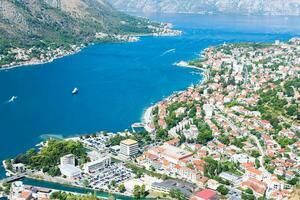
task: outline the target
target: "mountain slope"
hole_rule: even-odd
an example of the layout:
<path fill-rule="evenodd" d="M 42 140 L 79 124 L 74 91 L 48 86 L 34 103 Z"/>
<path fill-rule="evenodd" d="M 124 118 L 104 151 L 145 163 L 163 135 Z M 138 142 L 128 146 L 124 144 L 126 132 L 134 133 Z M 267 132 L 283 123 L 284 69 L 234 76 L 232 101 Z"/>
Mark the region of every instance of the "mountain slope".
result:
<path fill-rule="evenodd" d="M 214 14 L 227 14 L 250 15 L 300 15 L 300 0 L 109 0 L 115 7 L 123 11 L 134 12 L 148 12 L 171 13 L 191 13 Z"/>
<path fill-rule="evenodd" d="M 41 49 L 49 48 L 53 49 L 59 47 L 93 42 L 95 39 L 95 34 L 99 32 L 111 34 L 152 33 L 153 29 L 148 28 L 150 22 L 144 19 L 136 18 L 122 13 L 113 8 L 111 5 L 104 0 L 0 0 L 0 66 L 14 60 L 14 55 L 6 56 L 12 48 L 22 48 L 41 47 L 34 53 L 38 56 Z"/>
<path fill-rule="evenodd" d="M 0 28 L 1 38 L 23 42 L 30 43 L 42 39 L 53 41 L 66 39 L 67 40 L 74 39 L 78 40 L 78 37 L 88 39 L 87 37 L 92 36 L 97 32 L 111 32 L 118 33 L 122 32 L 126 33 L 131 32 L 147 32 L 146 24 L 142 25 L 141 21 L 137 19 L 121 13 L 112 8 L 108 3 L 102 0 L 1 0 L 0 5 Z"/>

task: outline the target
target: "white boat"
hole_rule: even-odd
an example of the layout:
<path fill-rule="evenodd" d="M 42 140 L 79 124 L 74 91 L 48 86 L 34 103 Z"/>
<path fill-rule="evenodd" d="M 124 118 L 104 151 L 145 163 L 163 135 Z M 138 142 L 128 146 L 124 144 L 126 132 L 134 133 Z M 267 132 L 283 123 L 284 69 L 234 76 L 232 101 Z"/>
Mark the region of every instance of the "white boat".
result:
<path fill-rule="evenodd" d="M 14 102 L 17 98 L 17 96 L 13 96 L 7 101 L 10 103 Z"/>
<path fill-rule="evenodd" d="M 75 87 L 72 92 L 73 95 L 77 94 L 79 90 L 77 90 L 79 89 Z"/>

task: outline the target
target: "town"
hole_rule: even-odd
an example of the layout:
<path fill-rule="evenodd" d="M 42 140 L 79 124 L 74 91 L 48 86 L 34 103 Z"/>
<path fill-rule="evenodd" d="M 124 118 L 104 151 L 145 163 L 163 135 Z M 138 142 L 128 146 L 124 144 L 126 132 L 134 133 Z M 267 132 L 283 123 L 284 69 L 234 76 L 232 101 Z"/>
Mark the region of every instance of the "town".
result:
<path fill-rule="evenodd" d="M 294 38 L 286 42 L 276 41 L 272 44 L 249 43 L 241 44 L 225 44 L 205 49 L 201 58 L 184 64 L 185 67 L 198 68 L 205 78 L 200 84 L 191 86 L 187 90 L 176 93 L 152 106 L 144 113 L 144 122 L 139 124 L 139 129 L 120 133 L 110 133 L 104 132 L 61 140 L 50 139 L 42 144 L 39 149 L 31 149 L 25 153 L 4 161 L 5 167 L 10 176 L 21 174 L 29 178 L 39 179 L 112 193 L 137 198 L 159 198 L 200 200 L 225 199 L 237 200 L 272 199 L 280 200 L 291 198 L 299 192 L 300 161 L 300 111 L 299 107 L 300 95 L 300 38 Z M 12 183 L 2 182 L 3 192 L 12 199 L 55 199 L 59 191 L 45 193 L 45 189 L 35 190 L 22 184 L 22 179 Z"/>

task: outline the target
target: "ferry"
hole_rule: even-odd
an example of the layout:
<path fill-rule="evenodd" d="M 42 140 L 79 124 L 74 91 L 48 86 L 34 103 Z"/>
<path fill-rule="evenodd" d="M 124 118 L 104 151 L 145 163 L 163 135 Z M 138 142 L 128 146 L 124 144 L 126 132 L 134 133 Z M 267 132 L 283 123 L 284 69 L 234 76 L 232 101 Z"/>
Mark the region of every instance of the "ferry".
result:
<path fill-rule="evenodd" d="M 79 89 L 75 87 L 72 92 L 73 95 L 77 94 L 79 90 L 77 90 Z"/>

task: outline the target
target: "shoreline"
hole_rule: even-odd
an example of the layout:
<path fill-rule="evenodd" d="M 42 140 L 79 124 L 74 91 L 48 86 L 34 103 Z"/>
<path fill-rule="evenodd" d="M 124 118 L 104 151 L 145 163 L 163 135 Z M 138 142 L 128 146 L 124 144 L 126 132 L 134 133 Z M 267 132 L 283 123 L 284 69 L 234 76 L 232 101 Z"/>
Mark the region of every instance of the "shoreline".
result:
<path fill-rule="evenodd" d="M 165 97 L 152 105 L 148 107 L 144 110 L 141 118 L 141 122 L 145 124 L 145 130 L 151 133 L 153 132 L 153 128 L 152 128 L 148 125 L 151 125 L 152 121 L 152 111 L 156 106 L 162 102 L 170 100 L 170 98 L 174 97 L 174 96 L 182 93 L 186 91 L 190 86 L 189 87 L 183 90 L 177 91 L 175 91 L 170 95 L 166 97 Z M 200 74 L 204 77 L 195 85 L 200 85 L 204 83 L 206 81 L 207 77 L 207 70 L 203 68 L 201 68 L 191 65 L 184 61 L 179 61 L 181 62 L 177 63 L 172 64 L 177 67 L 187 68 L 194 69 L 201 71 L 201 73 Z M 179 63 L 182 62 L 187 63 L 187 65 L 180 65 Z M 203 55 L 201 51 L 200 56 L 202 56 Z"/>
<path fill-rule="evenodd" d="M 146 108 L 143 112 L 140 122 L 145 123 L 145 130 L 149 132 L 149 133 L 153 133 L 154 129 L 149 126 L 152 122 L 152 110 L 161 102 L 170 100 L 173 97 L 186 91 L 190 86 L 185 89 L 179 91 L 175 91 L 170 95 L 161 99 L 161 100 Z M 91 190 L 91 188 L 87 188 L 74 185 L 71 184 L 61 183 L 57 181 L 50 179 L 32 176 L 27 176 L 24 178 L 27 178 L 33 180 L 42 181 L 57 184 L 64 186 L 80 189 L 84 189 Z M 126 198 L 127 197 L 131 198 L 132 197 L 118 192 L 113 191 L 97 190 L 99 192 L 109 194 L 122 196 Z M 80 136 L 84 136 L 86 134 L 78 134 L 71 136 L 62 139 L 65 140 L 75 140 L 75 141 L 80 139 Z M 203 79 L 200 80 L 196 85 L 202 84 L 205 82 L 206 78 L 206 73 L 201 73 L 202 76 L 203 74 Z M 205 70 L 197 67 L 195 66 L 185 66 L 183 67 L 190 68 L 200 70 L 201 72 L 205 72 Z M 5 160 L 3 160 L 3 167 L 5 172 L 5 176 L 7 177 L 7 173 L 11 172 L 6 168 L 5 164 Z M 112 133 L 115 134 L 121 134 L 121 132 L 115 132 L 117 133 Z M 153 199 L 149 197 L 144 199 Z M 104 198 L 106 198 L 100 195 L 99 197 Z M 59 190 L 62 191 L 66 191 L 64 190 Z M 98 133 L 101 134 L 101 132 Z M 38 145 L 42 143 L 37 144 Z"/>
<path fill-rule="evenodd" d="M 153 104 L 144 110 L 142 115 L 141 120 L 145 125 L 145 129 L 147 130 L 148 132 L 153 133 L 152 131 L 148 131 L 149 130 L 151 130 L 150 124 L 151 125 L 152 125 L 153 115 L 152 117 L 152 112 L 155 107 L 159 104 L 163 102 L 171 100 L 174 97 L 179 94 L 186 92 L 192 86 L 189 86 L 189 87 L 181 91 L 175 91 L 170 95 L 164 98 L 156 103 Z M 204 69 L 200 67 L 197 67 L 188 63 L 189 62 L 181 61 L 179 62 L 182 64 L 174 64 L 179 67 L 183 67 L 200 70 L 202 75 L 198 74 L 204 77 L 194 86 L 200 86 L 202 85 L 204 87 L 209 86 L 209 82 L 207 80 L 209 76 L 209 69 Z M 78 139 L 79 135 L 78 137 L 73 137 L 75 136 L 68 138 L 63 138 L 67 140 L 68 139 L 74 140 Z M 43 178 L 37 179 L 40 180 L 52 182 L 56 182 L 51 180 L 50 181 L 45 178 L 41 177 Z M 118 195 L 120 193 L 113 191 L 110 193 Z M 57 182 L 55 183 L 62 184 L 58 182 Z M 114 134 L 118 134 L 120 133 L 116 133 Z"/>
<path fill-rule="evenodd" d="M 29 62 L 31 61 L 21 63 L 14 65 L 10 65 L 2 67 L 0 67 L 0 71 L 4 70 L 10 70 L 16 68 L 25 67 L 29 67 L 39 65 L 50 63 L 51 63 L 58 59 L 73 55 L 78 53 L 82 51 L 81 50 L 89 46 L 90 46 L 89 44 L 88 46 L 84 46 L 78 47 L 80 49 L 70 52 L 69 52 L 63 55 L 55 56 L 44 61 L 40 60 L 36 62 Z"/>
<path fill-rule="evenodd" d="M 26 61 L 14 64 L 7 64 L 2 66 L 2 68 L 0 65 L 0 71 L 4 70 L 8 70 L 21 67 L 30 66 L 40 65 L 49 63 L 53 62 L 58 59 L 62 58 L 76 54 L 80 52 L 84 49 L 88 47 L 92 46 L 96 44 L 111 43 L 125 43 L 138 42 L 140 41 L 140 37 L 172 37 L 177 36 L 182 34 L 182 31 L 170 29 L 166 28 L 167 32 L 166 33 L 162 31 L 160 32 L 149 33 L 139 34 L 118 35 L 116 35 L 111 36 L 116 40 L 106 41 L 92 42 L 86 45 L 82 44 L 79 45 L 74 49 L 67 52 L 62 55 L 53 56 L 53 57 L 45 59 L 43 62 L 43 60 L 31 61 Z"/>

